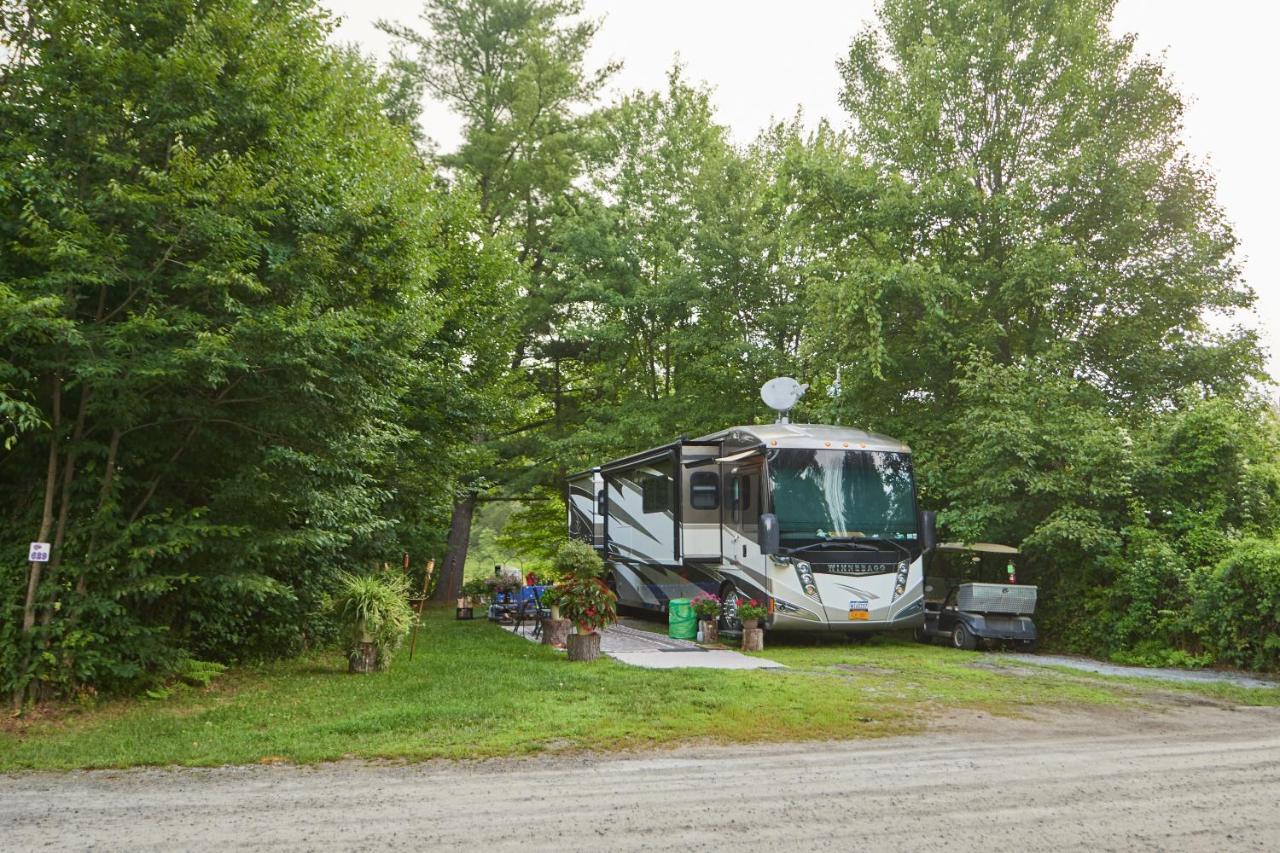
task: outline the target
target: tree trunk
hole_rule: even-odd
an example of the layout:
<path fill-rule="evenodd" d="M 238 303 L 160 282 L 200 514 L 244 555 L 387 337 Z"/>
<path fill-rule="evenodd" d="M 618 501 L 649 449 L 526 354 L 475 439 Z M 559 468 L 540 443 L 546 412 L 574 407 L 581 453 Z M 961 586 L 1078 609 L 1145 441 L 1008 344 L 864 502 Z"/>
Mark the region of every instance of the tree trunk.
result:
<path fill-rule="evenodd" d="M 601 638 L 599 632 L 593 632 L 586 634 L 577 633 L 568 635 L 568 660 L 573 661 L 587 662 L 599 659 L 601 652 Z"/>
<path fill-rule="evenodd" d="M 469 492 L 455 500 L 451 521 L 446 552 L 440 574 L 433 597 L 436 601 L 446 601 L 456 599 L 460 593 L 475 507 L 477 500 L 475 493 Z"/>
<path fill-rule="evenodd" d="M 717 619 L 712 619 L 699 621 L 699 629 L 703 636 L 703 643 L 710 644 L 719 643 Z"/>
<path fill-rule="evenodd" d="M 377 653 L 376 648 L 372 642 L 360 642 L 356 650 L 349 655 L 349 673 L 356 674 L 367 674 L 377 671 Z"/>
<path fill-rule="evenodd" d="M 570 620 L 561 618 L 547 618 L 542 620 L 542 632 L 541 643 L 558 648 L 563 648 L 567 645 L 569 636 Z"/>
<path fill-rule="evenodd" d="M 41 523 L 36 541 L 47 541 L 53 525 L 53 507 L 58 478 L 59 431 L 61 427 L 61 380 L 55 377 L 52 392 L 52 422 Z M 40 583 L 44 563 L 32 562 L 29 571 L 28 586 L 23 613 L 23 633 L 28 635 L 34 627 L 36 615 L 36 593 Z"/>
<path fill-rule="evenodd" d="M 764 630 L 760 628 L 750 628 L 743 631 L 742 646 L 742 651 L 759 651 L 763 650 Z"/>
<path fill-rule="evenodd" d="M 52 392 L 52 424 L 42 509 L 42 516 L 37 541 L 47 541 L 53 525 L 53 507 L 58 478 L 59 435 L 61 427 L 61 378 L 54 377 Z M 22 635 L 23 639 L 22 664 L 16 676 L 20 679 L 24 677 L 31 661 L 31 635 L 34 629 L 36 617 L 36 599 L 44 563 L 32 561 L 29 565 L 28 585 L 23 610 Z M 14 690 L 12 699 L 15 712 L 20 712 L 25 701 L 26 689 L 25 684 Z"/>

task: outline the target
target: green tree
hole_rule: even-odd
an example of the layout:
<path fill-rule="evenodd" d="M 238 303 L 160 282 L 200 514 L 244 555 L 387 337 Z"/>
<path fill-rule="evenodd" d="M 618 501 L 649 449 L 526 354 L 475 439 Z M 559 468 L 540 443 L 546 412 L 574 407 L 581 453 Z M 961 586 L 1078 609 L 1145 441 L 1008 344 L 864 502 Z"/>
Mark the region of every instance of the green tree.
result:
<path fill-rule="evenodd" d="M 760 414 L 753 391 L 767 378 L 795 367 L 799 350 L 800 281 L 786 234 L 786 196 L 774 185 L 774 163 L 784 157 L 794 131 L 782 128 L 743 153 L 730 143 L 726 129 L 715 120 L 708 90 L 687 83 L 678 67 L 671 72 L 665 91 L 631 93 L 609 111 L 599 151 L 576 204 L 578 214 L 563 221 L 557 235 L 568 292 L 556 335 L 581 347 L 578 380 L 592 402 L 579 413 L 584 428 L 560 441 L 555 449 L 569 468 L 598 463 L 603 457 L 753 419 Z"/>
<path fill-rule="evenodd" d="M 821 129 L 790 162 L 812 325 L 805 347 L 824 378 L 841 368 L 843 392 L 824 413 L 904 437 L 915 447 L 927 502 L 944 508 L 943 522 L 956 536 L 1021 541 L 1032 555 L 1032 574 L 1047 587 L 1047 626 L 1097 651 L 1134 644 L 1140 623 L 1169 643 L 1183 628 L 1154 618 L 1159 611 L 1185 612 L 1188 574 L 1216 560 L 1240 528 L 1226 508 L 1238 500 L 1240 483 L 1204 466 L 1191 477 L 1204 497 L 1175 507 L 1162 506 L 1177 457 L 1163 453 L 1169 431 L 1200 417 L 1226 428 L 1263 372 L 1254 334 L 1220 322 L 1253 303 L 1234 260 L 1235 239 L 1214 197 L 1213 180 L 1181 144 L 1182 101 L 1158 61 L 1134 55 L 1132 38 L 1111 35 L 1112 0 L 1065 4 L 998 0 L 885 0 L 877 24 L 858 35 L 840 66 L 851 124 L 846 134 Z"/>
<path fill-rule="evenodd" d="M 881 7 L 879 25 L 858 36 L 840 67 L 846 84 L 841 98 L 853 118 L 848 144 L 883 174 L 884 190 L 855 208 L 837 196 L 820 210 L 848 223 L 839 233 L 862 236 L 867 258 L 851 282 L 830 282 L 841 303 L 857 302 L 874 315 L 871 351 L 861 337 L 835 356 L 856 367 L 859 397 L 881 411 L 893 411 L 905 391 L 924 392 L 945 406 L 972 351 L 988 353 L 999 363 L 1050 357 L 1100 388 L 1113 404 L 1135 411 L 1170 403 L 1185 386 L 1202 385 L 1224 394 L 1238 390 L 1261 369 L 1254 337 L 1239 329 L 1215 334 L 1208 320 L 1248 307 L 1253 299 L 1232 258 L 1236 241 L 1214 198 L 1212 178 L 1186 153 L 1181 140 L 1182 101 L 1157 61 L 1133 55 L 1133 38 L 1110 35 L 1112 0 L 1059 4 L 999 0 L 890 0 Z M 860 169 L 835 162 L 825 173 Z"/>
<path fill-rule="evenodd" d="M 546 428 L 564 429 L 563 345 L 549 333 L 560 299 L 550 235 L 555 219 L 567 212 L 566 200 L 592 139 L 593 116 L 588 109 L 617 65 L 613 63 L 588 71 L 584 58 L 600 22 L 581 18 L 580 0 L 427 0 L 421 17 L 426 31 L 384 21 L 380 26 L 398 40 L 394 72 L 401 101 L 428 94 L 451 107 L 463 120 L 463 142 L 458 150 L 441 158 L 442 164 L 478 188 L 480 208 L 493 234 L 510 233 L 525 273 L 518 311 L 518 334 L 506 353 L 511 370 L 523 374 L 523 383 L 503 386 L 523 393 L 504 396 L 495 406 L 508 416 L 474 423 L 475 460 L 516 460 L 532 453 L 535 461 L 546 463 L 536 447 Z M 455 597 L 461 581 L 477 501 L 486 489 L 500 483 L 518 491 L 546 481 L 546 465 L 536 465 L 533 477 L 511 463 L 476 464 L 470 481 L 462 483 L 454 499 L 448 546 L 437 596 Z"/>
<path fill-rule="evenodd" d="M 323 628 L 313 619 L 322 595 L 343 563 L 374 561 L 395 544 L 410 486 L 393 475 L 415 441 L 432 440 L 444 449 L 466 435 L 422 436 L 401 419 L 408 400 L 425 397 L 445 373 L 421 357 L 452 336 L 450 304 L 492 265 L 476 208 L 440 188 L 403 129 L 385 116 L 386 87 L 360 59 L 326 46 L 332 22 L 308 0 L 209 2 L 52 0 L 4 5 L 0 111 L 0 294 L 3 301 L 5 454 L 1 459 L 0 678 L 19 698 L 33 683 L 51 690 L 134 685 L 189 653 L 223 658 L 285 653 Z M 48 566 L 21 564 L 30 538 L 54 543 Z"/>

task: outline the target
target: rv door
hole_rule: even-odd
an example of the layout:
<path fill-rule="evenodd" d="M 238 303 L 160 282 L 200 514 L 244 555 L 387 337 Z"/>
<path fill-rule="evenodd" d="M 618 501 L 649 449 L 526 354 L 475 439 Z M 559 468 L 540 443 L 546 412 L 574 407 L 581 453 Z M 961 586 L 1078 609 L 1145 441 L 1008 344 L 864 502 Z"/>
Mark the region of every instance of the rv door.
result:
<path fill-rule="evenodd" d="M 722 485 L 724 492 L 722 503 L 722 555 L 731 563 L 741 564 L 751 549 L 747 546 L 758 542 L 758 518 L 763 509 L 761 502 L 762 488 L 762 464 L 757 458 L 722 464 Z"/>

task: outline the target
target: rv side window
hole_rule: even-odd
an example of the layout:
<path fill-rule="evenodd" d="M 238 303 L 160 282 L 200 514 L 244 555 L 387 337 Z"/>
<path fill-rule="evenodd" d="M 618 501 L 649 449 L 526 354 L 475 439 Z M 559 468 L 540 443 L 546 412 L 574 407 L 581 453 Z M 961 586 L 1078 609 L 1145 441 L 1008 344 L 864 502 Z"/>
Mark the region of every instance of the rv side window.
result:
<path fill-rule="evenodd" d="M 744 514 L 751 508 L 751 496 L 753 481 L 752 476 L 746 476 L 742 478 L 741 501 L 741 509 Z"/>
<path fill-rule="evenodd" d="M 668 511 L 671 507 L 670 485 L 672 480 L 665 475 L 651 475 L 644 478 L 642 482 L 642 511 L 647 514 Z"/>
<path fill-rule="evenodd" d="M 692 474 L 690 480 L 690 503 L 692 508 L 702 510 L 716 510 L 719 506 L 719 478 L 715 472 L 707 471 L 699 471 Z"/>

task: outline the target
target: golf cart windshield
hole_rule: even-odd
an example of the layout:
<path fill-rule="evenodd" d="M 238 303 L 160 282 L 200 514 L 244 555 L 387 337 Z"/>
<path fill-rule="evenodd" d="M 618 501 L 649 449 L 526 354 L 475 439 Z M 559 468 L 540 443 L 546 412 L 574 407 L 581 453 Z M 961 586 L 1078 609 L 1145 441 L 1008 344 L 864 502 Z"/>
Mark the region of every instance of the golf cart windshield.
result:
<path fill-rule="evenodd" d="M 794 547 L 830 539 L 864 537 L 902 541 L 917 539 L 915 493 L 910 454 L 893 452 L 791 449 L 776 449 L 768 452 L 766 459 L 772 494 L 773 512 L 778 520 L 781 544 Z"/>

